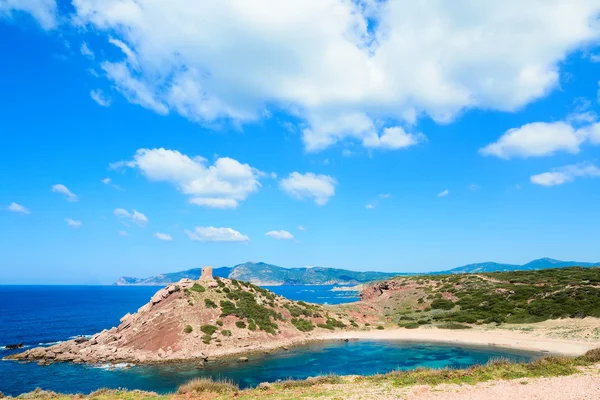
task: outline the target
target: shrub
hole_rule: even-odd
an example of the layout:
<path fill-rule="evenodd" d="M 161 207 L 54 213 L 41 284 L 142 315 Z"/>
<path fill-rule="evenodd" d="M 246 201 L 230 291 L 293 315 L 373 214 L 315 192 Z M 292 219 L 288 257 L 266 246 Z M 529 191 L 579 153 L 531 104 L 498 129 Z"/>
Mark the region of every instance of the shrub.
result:
<path fill-rule="evenodd" d="M 245 322 L 240 320 L 241 321 L 236 321 L 235 325 L 239 328 L 241 329 L 246 328 L 246 326 Z"/>
<path fill-rule="evenodd" d="M 195 283 L 190 289 L 191 291 L 200 292 L 198 293 L 204 292 L 207 290 L 201 285 L 197 283 Z"/>
<path fill-rule="evenodd" d="M 210 336 L 218 330 L 218 327 L 213 325 L 208 325 L 202 325 L 200 328 L 201 331 L 206 334 Z"/>
<path fill-rule="evenodd" d="M 189 382 L 179 387 L 177 392 L 178 394 L 201 393 L 209 392 L 214 393 L 218 393 L 237 392 L 239 389 L 237 385 L 230 380 L 226 379 L 219 380 L 215 381 L 210 378 L 202 377 L 204 378 L 196 378 Z"/>
<path fill-rule="evenodd" d="M 207 298 L 205 298 L 204 301 L 207 308 L 216 308 L 218 307 L 216 303 L 215 303 L 211 300 Z"/>
<path fill-rule="evenodd" d="M 223 326 L 223 321 L 219 319 L 219 320 L 216 321 L 216 324 L 219 326 Z"/>
<path fill-rule="evenodd" d="M 384 330 L 385 329 L 384 326 L 380 325 L 379 325 L 375 328 L 378 330 Z"/>
<path fill-rule="evenodd" d="M 193 330 L 193 329 L 190 325 L 186 325 L 185 329 L 184 327 L 184 332 L 188 334 L 192 332 Z"/>
<path fill-rule="evenodd" d="M 454 308 L 455 304 L 451 301 L 440 298 L 436 298 L 431 304 L 431 308 L 434 309 L 438 309 L 449 310 L 453 308 Z"/>
<path fill-rule="evenodd" d="M 471 327 L 470 326 L 455 322 L 447 322 L 445 323 L 444 323 L 437 325 L 437 328 L 442 329 L 471 329 Z"/>
<path fill-rule="evenodd" d="M 291 323 L 299 330 L 303 332 L 311 331 L 315 328 L 314 327 L 313 323 L 309 320 L 308 320 L 301 318 L 292 318 Z"/>
<path fill-rule="evenodd" d="M 223 336 L 224 336 L 228 337 L 232 335 L 232 332 L 229 330 L 223 329 L 221 332 Z"/>
<path fill-rule="evenodd" d="M 210 344 L 212 338 L 211 335 L 207 334 L 206 334 L 202 336 L 202 339 L 203 343 L 208 344 Z"/>
<path fill-rule="evenodd" d="M 257 327 L 257 326 L 253 320 L 251 320 L 248 325 L 248 329 L 251 331 L 256 331 Z"/>

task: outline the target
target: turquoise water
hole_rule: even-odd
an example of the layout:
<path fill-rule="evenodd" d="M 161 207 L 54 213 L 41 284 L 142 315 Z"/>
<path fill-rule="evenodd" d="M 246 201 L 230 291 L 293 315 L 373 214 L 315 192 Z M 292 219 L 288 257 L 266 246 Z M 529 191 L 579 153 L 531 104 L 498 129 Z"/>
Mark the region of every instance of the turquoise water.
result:
<path fill-rule="evenodd" d="M 441 368 L 445 367 L 462 368 L 485 363 L 491 359 L 503 357 L 516 361 L 530 361 L 536 354 L 488 348 L 461 347 L 431 344 L 421 344 L 392 341 L 333 341 L 298 347 L 267 355 L 251 356 L 248 363 L 238 363 L 235 359 L 230 362 L 207 363 L 205 370 L 199 370 L 189 363 L 163 366 L 145 366 L 111 369 L 64 363 L 41 367 L 36 364 L 7 361 L 0 362 L 0 390 L 6 395 L 16 395 L 40 387 L 44 389 L 70 393 L 88 393 L 102 387 L 140 389 L 165 393 L 175 391 L 178 385 L 198 376 L 227 377 L 238 383 L 242 388 L 254 386 L 261 382 L 272 382 L 289 378 L 304 378 L 328 373 L 369 375 L 388 372 L 396 369 L 407 370 L 419 367 Z"/>

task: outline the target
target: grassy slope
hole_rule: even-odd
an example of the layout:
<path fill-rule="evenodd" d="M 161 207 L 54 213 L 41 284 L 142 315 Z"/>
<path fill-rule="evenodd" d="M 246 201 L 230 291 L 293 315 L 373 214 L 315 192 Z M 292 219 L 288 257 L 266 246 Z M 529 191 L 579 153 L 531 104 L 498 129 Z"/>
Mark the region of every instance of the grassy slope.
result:
<path fill-rule="evenodd" d="M 389 296 L 382 298 L 382 311 L 389 320 L 410 328 L 417 324 L 440 323 L 462 323 L 471 324 L 494 323 L 527 323 L 559 318 L 579 318 L 587 316 L 600 317 L 600 268 L 588 268 L 573 267 L 536 271 L 524 271 L 455 275 L 432 275 L 394 278 L 395 289 L 389 292 Z"/>

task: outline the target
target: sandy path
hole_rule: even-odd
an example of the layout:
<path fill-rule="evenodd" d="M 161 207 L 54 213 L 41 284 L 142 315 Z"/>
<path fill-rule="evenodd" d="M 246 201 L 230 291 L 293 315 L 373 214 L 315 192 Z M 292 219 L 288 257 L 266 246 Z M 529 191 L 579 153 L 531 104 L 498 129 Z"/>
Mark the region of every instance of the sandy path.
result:
<path fill-rule="evenodd" d="M 494 346 L 567 355 L 580 355 L 589 350 L 600 347 L 600 340 L 584 340 L 551 338 L 518 331 L 472 329 L 468 330 L 445 330 L 432 328 L 406 329 L 400 328 L 399 329 L 341 332 L 323 335 L 322 339 L 381 339 L 445 343 L 467 345 L 473 345 Z"/>
<path fill-rule="evenodd" d="M 531 379 L 520 379 L 508 381 L 500 381 L 481 383 L 473 386 L 467 385 L 443 385 L 432 388 L 422 386 L 413 388 L 411 392 L 401 398 L 409 400 L 432 400 L 436 399 L 453 400 L 479 400 L 483 399 L 504 400 L 513 400 L 517 399 L 530 400 L 600 400 L 600 376 L 596 370 L 595 374 L 575 375 L 562 377 Z"/>

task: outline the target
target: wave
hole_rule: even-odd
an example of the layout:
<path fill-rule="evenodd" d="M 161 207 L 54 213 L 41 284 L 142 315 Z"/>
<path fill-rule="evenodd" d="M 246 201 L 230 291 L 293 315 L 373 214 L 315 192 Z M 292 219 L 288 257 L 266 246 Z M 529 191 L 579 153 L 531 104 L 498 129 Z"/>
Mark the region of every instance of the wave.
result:
<path fill-rule="evenodd" d="M 38 346 L 53 346 L 65 342 L 63 341 L 55 341 L 53 342 L 42 342 L 38 343 Z"/>
<path fill-rule="evenodd" d="M 86 338 L 90 339 L 93 335 L 89 334 L 91 335 L 82 335 L 70 336 L 69 339 Z"/>
<path fill-rule="evenodd" d="M 102 369 L 105 370 L 124 369 L 129 368 L 133 366 L 133 364 L 127 363 L 118 363 L 116 364 L 105 364 L 93 365 L 92 368 Z"/>

